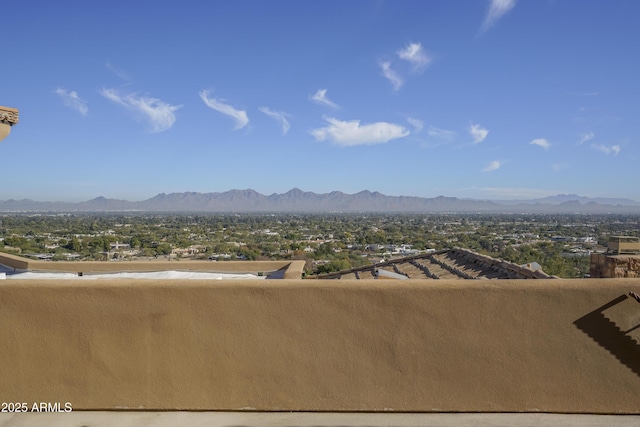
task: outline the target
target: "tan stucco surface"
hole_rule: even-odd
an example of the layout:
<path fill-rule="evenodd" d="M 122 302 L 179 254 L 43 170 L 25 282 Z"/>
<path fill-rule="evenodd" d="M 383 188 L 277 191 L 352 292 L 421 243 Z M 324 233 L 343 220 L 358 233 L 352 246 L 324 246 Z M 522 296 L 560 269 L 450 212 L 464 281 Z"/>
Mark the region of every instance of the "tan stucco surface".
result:
<path fill-rule="evenodd" d="M 11 126 L 7 125 L 9 124 L 0 123 L 0 141 L 1 141 L 6 138 L 9 134 L 11 130 Z"/>
<path fill-rule="evenodd" d="M 0 283 L 0 401 L 71 402 L 74 409 L 223 410 L 387 411 L 502 412 L 640 413 L 640 303 L 626 296 L 629 291 L 640 292 L 639 279 L 597 279 L 591 280 L 420 281 L 326 280 L 246 281 L 153 281 L 137 280 L 95 281 L 90 284 L 30 280 Z"/>

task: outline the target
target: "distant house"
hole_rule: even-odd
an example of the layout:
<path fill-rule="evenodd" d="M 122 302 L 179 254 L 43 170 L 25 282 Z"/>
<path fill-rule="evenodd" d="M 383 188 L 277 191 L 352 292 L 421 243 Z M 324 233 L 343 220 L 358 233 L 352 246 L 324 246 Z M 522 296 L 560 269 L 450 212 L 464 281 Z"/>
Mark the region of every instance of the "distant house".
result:
<path fill-rule="evenodd" d="M 183 256 L 190 256 L 195 255 L 201 252 L 204 252 L 206 248 L 204 246 L 200 245 L 193 245 L 187 248 L 175 248 L 172 250 L 172 254 Z"/>
<path fill-rule="evenodd" d="M 36 259 L 38 260 L 47 261 L 51 260 L 53 258 L 54 254 L 46 253 L 41 253 L 37 254 L 25 254 L 24 256 Z"/>
<path fill-rule="evenodd" d="M 524 264 L 520 265 L 521 268 L 525 268 L 534 271 L 538 271 L 538 270 L 542 271 L 542 266 L 538 263 L 534 261 L 535 262 L 531 262 Z"/>
<path fill-rule="evenodd" d="M 110 244 L 110 249 L 113 250 L 119 250 L 130 249 L 130 244 L 116 242 Z"/>
<path fill-rule="evenodd" d="M 597 242 L 595 238 L 596 237 L 588 236 L 586 237 L 581 237 L 577 239 L 578 242 L 583 243 L 589 243 L 593 244 Z"/>

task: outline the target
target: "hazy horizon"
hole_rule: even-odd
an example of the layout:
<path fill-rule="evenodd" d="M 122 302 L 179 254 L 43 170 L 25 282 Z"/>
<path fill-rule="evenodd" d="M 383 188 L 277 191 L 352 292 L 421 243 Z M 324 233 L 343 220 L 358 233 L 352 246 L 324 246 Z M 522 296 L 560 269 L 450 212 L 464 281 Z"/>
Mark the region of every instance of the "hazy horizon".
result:
<path fill-rule="evenodd" d="M 335 191 L 354 194 L 366 189 L 391 196 L 446 197 L 487 200 L 521 200 L 564 194 L 640 200 L 637 166 L 640 159 L 638 114 L 640 26 L 636 25 L 640 2 L 511 0 L 453 1 L 296 1 L 292 0 L 216 2 L 114 1 L 107 3 L 56 3 L 40 0 L 27 0 L 12 4 L 3 27 L 11 48 L 2 67 L 4 84 L 0 104 L 20 109 L 20 122 L 0 145 L 3 179 L 0 199 L 82 202 L 98 197 L 135 201 L 146 200 L 158 194 L 191 191 L 205 193 L 251 188 L 262 194 L 284 193 L 295 187 L 320 194 Z"/>
<path fill-rule="evenodd" d="M 73 204 L 93 201 L 97 199 L 114 200 L 120 200 L 130 202 L 142 202 L 153 199 L 161 195 L 184 195 L 192 193 L 199 194 L 220 194 L 232 192 L 237 192 L 254 191 L 263 196 L 283 195 L 297 190 L 306 193 L 312 193 L 319 196 L 328 195 L 334 192 L 338 192 L 350 196 L 360 193 L 368 192 L 373 194 L 378 193 L 384 196 L 397 197 L 416 197 L 426 199 L 431 199 L 440 197 L 451 198 L 456 198 L 445 194 L 429 197 L 418 196 L 407 194 L 393 195 L 385 194 L 375 190 L 365 189 L 351 193 L 343 192 L 339 190 L 333 190 L 329 192 L 319 193 L 299 188 L 300 187 L 293 187 L 285 192 L 279 193 L 275 192 L 269 193 L 262 193 L 250 188 L 243 189 L 239 188 L 222 191 L 194 192 L 190 191 L 178 192 L 162 192 L 146 197 L 139 199 L 129 199 L 121 197 L 107 197 L 100 195 L 81 200 L 73 200 L 53 199 L 39 200 L 27 198 L 15 199 L 0 199 L 0 203 L 10 200 L 31 200 L 35 202 L 42 203 L 52 202 L 55 203 L 69 203 Z M 551 199 L 565 197 L 569 199 L 584 199 L 595 200 L 604 199 L 613 201 L 622 200 L 626 200 L 640 204 L 640 201 L 629 198 L 621 197 L 593 197 L 576 194 L 559 193 L 550 196 L 526 198 L 508 198 L 500 199 L 464 197 L 458 198 L 459 200 L 480 201 L 491 201 L 499 203 L 508 203 L 527 202 L 532 200 Z M 557 201 L 549 203 L 559 203 Z"/>
<path fill-rule="evenodd" d="M 630 197 L 604 196 L 591 196 L 582 194 L 568 193 L 558 193 L 538 196 L 524 197 L 511 197 L 507 196 L 503 197 L 475 197 L 471 196 L 465 197 L 459 197 L 446 194 L 437 194 L 433 196 L 421 196 L 413 194 L 389 194 L 373 189 L 363 189 L 351 192 L 339 190 L 332 190 L 324 192 L 319 192 L 297 187 L 293 187 L 288 190 L 280 192 L 261 192 L 251 188 L 230 188 L 226 190 L 206 191 L 193 191 L 189 190 L 181 191 L 161 191 L 157 193 L 146 195 L 142 195 L 138 198 L 114 196 L 107 196 L 100 194 L 84 197 L 73 196 L 65 198 L 44 195 L 40 198 L 26 197 L 14 197 L 0 198 L 0 202 L 11 200 L 31 200 L 35 202 L 53 202 L 76 203 L 84 202 L 96 199 L 102 197 L 106 199 L 132 201 L 130 202 L 144 201 L 155 197 L 162 194 L 198 193 L 202 194 L 215 193 L 223 193 L 231 191 L 243 191 L 252 190 L 266 196 L 277 194 L 284 194 L 294 189 L 299 189 L 304 192 L 310 192 L 318 194 L 327 194 L 335 191 L 350 195 L 368 191 L 372 193 L 380 193 L 386 196 L 401 197 L 415 197 L 426 198 L 447 197 L 472 200 L 503 201 L 508 201 L 513 202 L 559 196 L 576 196 L 580 198 L 586 197 L 592 199 L 602 198 L 613 199 L 627 199 L 635 202 L 640 203 L 640 199 L 635 199 Z"/>

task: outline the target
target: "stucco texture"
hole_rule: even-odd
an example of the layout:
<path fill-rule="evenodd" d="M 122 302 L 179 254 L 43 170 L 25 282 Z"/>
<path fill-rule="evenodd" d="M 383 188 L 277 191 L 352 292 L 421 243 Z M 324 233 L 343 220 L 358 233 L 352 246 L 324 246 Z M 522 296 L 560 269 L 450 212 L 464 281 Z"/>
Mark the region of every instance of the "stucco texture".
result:
<path fill-rule="evenodd" d="M 424 281 L 325 280 L 243 281 L 167 281 L 137 280 L 97 281 L 87 284 L 29 280 L 17 282 L 5 281 L 0 287 L 0 400 L 23 402 L 71 402 L 74 409 L 218 410 L 496 412 L 640 413 L 640 304 L 628 292 L 640 292 L 639 279 L 594 279 L 588 280 Z"/>
<path fill-rule="evenodd" d="M 11 128 L 10 126 L 6 124 L 0 123 L 0 142 L 8 136 L 11 130 Z"/>

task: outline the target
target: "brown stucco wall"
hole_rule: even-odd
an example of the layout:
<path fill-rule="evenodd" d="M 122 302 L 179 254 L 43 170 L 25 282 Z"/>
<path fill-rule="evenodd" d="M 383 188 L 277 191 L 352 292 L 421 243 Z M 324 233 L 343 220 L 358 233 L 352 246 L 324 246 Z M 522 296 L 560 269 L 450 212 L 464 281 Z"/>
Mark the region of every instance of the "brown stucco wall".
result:
<path fill-rule="evenodd" d="M 604 280 L 404 281 L 285 280 L 256 283 L 252 281 L 171 281 L 117 280 L 78 284 L 59 281 L 2 281 L 0 291 L 0 401 L 71 402 L 75 409 L 233 410 L 434 411 L 640 413 L 640 328 L 625 333 L 640 324 L 640 303 L 625 295 L 630 291 L 640 292 L 639 279 Z"/>
<path fill-rule="evenodd" d="M 19 270 L 24 270 L 28 269 L 29 263 L 29 259 L 14 255 L 10 254 L 0 253 L 0 264 Z"/>

